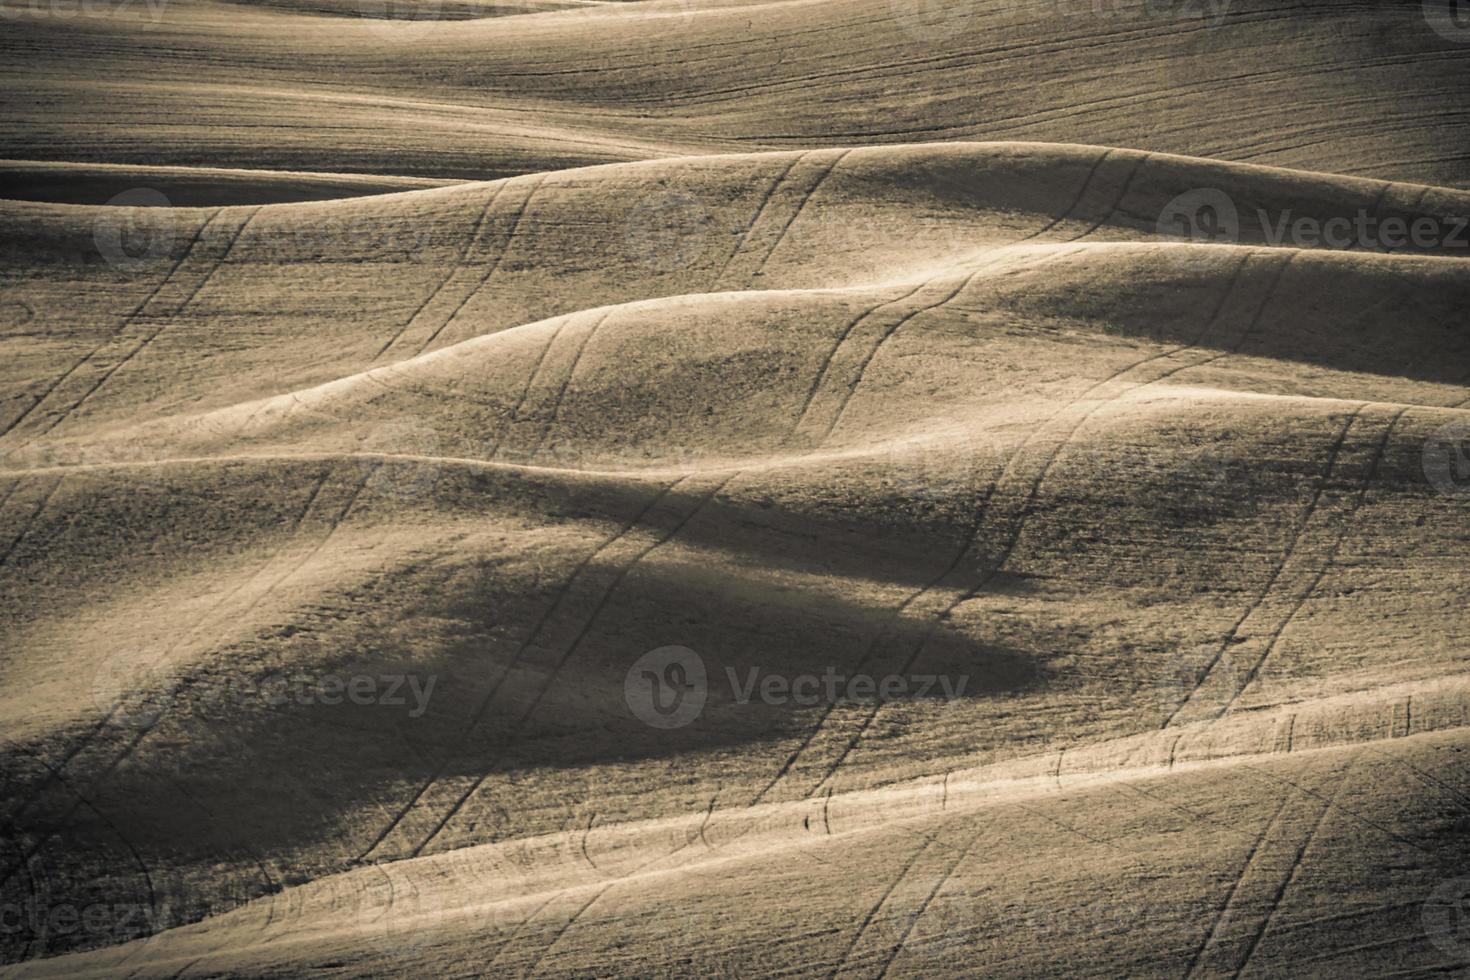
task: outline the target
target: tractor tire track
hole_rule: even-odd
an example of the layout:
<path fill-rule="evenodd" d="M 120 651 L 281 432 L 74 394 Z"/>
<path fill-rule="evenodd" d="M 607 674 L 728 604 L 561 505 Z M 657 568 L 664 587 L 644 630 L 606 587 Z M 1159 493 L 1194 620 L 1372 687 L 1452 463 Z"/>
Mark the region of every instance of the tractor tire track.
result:
<path fill-rule="evenodd" d="M 488 265 L 486 270 L 478 282 L 452 311 L 441 325 L 419 347 L 414 356 L 422 354 L 456 319 L 471 299 L 475 298 L 500 270 L 515 241 L 524 217 L 536 194 L 545 183 L 546 175 L 542 173 L 534 179 L 527 191 L 525 198 L 516 211 L 503 244 L 493 263 Z"/>
<path fill-rule="evenodd" d="M 760 260 L 747 283 L 747 289 L 762 275 L 767 264 L 784 240 L 786 234 L 802 213 L 811 199 L 839 164 L 853 151 L 850 147 L 837 152 L 833 159 L 819 173 L 802 195 L 797 206 L 777 232 L 775 238 Z"/>
<path fill-rule="evenodd" d="M 508 179 L 498 183 L 488 196 L 456 258 L 440 281 L 419 304 L 400 328 L 382 345 L 368 363 L 374 363 L 407 333 L 424 310 L 439 296 L 451 280 L 460 272 L 469 253 L 496 201 L 510 180 Z"/>
<path fill-rule="evenodd" d="M 180 269 L 201 239 L 205 230 L 223 209 L 218 207 L 197 228 L 178 258 L 145 298 L 126 315 L 119 326 L 113 330 L 111 337 L 115 337 L 127 328 L 158 295 Z M 4 437 L 21 423 L 59 387 L 106 346 L 105 342 L 94 348 L 59 376 L 38 395 L 24 411 L 0 430 L 0 438 Z"/>
<path fill-rule="evenodd" d="M 1168 728 L 1185 708 L 1204 687 L 1230 647 L 1235 644 L 1241 628 L 1265 602 L 1300 545 L 1310 521 L 1332 476 L 1349 431 L 1361 413 L 1370 403 L 1362 402 L 1356 406 L 1343 423 L 1332 444 L 1305 508 L 1294 521 L 1291 535 L 1284 550 L 1275 563 L 1270 575 L 1258 594 L 1246 607 L 1229 629 L 1212 657 L 1187 694 L 1167 717 L 1161 728 Z"/>
<path fill-rule="evenodd" d="M 743 252 L 751 233 L 759 222 L 775 193 L 795 167 L 809 155 L 810 151 L 805 151 L 795 155 L 773 180 L 758 204 L 753 215 L 743 230 L 737 243 L 711 282 L 711 290 L 716 291 L 736 258 Z"/>
<path fill-rule="evenodd" d="M 1189 960 L 1182 979 L 1189 980 L 1194 976 L 1211 944 L 1216 938 L 1242 883 L 1250 871 L 1261 848 L 1279 821 L 1291 800 L 1290 794 L 1283 794 L 1281 801 L 1270 820 L 1265 824 L 1247 853 L 1245 859 L 1216 911 L 1203 938 Z"/>
<path fill-rule="evenodd" d="M 1289 869 L 1272 896 L 1266 915 L 1261 919 L 1246 948 L 1244 955 L 1231 974 L 1233 980 L 1237 980 L 1249 964 L 1271 924 L 1285 896 L 1298 877 L 1306 855 L 1336 803 L 1337 798 L 1347 783 L 1357 759 L 1355 754 L 1350 760 L 1317 818 L 1294 855 Z"/>
<path fill-rule="evenodd" d="M 827 975 L 827 980 L 834 980 L 851 959 L 854 952 L 884 905 L 924 854 L 938 842 L 933 838 L 926 838 L 926 842 L 916 848 L 884 890 L 859 923 L 858 927 L 836 964 Z"/>
<path fill-rule="evenodd" d="M 335 532 L 354 506 L 363 488 L 380 464 L 374 464 L 351 493 L 345 505 L 336 517 L 332 519 L 330 528 L 325 536 L 310 549 L 308 553 L 287 572 L 275 580 L 261 595 L 256 597 L 238 616 L 252 610 L 268 594 L 302 567 L 311 556 L 315 555 Z M 99 784 L 109 777 L 168 716 L 168 709 L 164 708 L 132 737 L 131 741 L 90 781 L 94 784 Z M 103 730 L 122 708 L 120 702 L 92 729 L 84 739 L 62 762 L 63 768 Z M 170 690 L 165 705 L 173 705 L 193 683 L 186 677 Z M 58 832 L 53 830 L 43 836 L 23 859 L 27 860 Z M 56 823 L 64 825 L 77 810 L 79 804 L 72 804 Z M 44 784 L 17 812 L 17 816 L 39 797 L 50 784 Z M 11 868 L 0 879 L 0 885 L 10 880 L 17 869 Z M 202 624 L 171 648 L 175 649 L 202 628 Z M 313 503 L 321 488 L 319 484 L 309 501 Z M 226 595 L 238 593 L 238 587 Z M 223 603 L 226 599 L 222 599 L 212 609 Z"/>
<path fill-rule="evenodd" d="M 644 506 L 599 545 L 582 558 L 549 603 L 524 640 L 519 643 L 500 676 L 483 697 L 461 729 L 459 739 L 461 744 L 479 724 L 496 696 L 505 678 L 518 666 L 525 651 L 536 639 L 566 601 L 584 571 L 600 556 L 639 525 L 650 511 L 668 496 L 681 481 L 673 481 L 662 485 Z M 434 784 L 441 778 L 461 747 L 457 745 L 445 755 L 426 780 L 371 843 L 357 856 L 359 861 L 365 860 L 397 828 Z"/>
<path fill-rule="evenodd" d="M 902 317 L 879 336 L 876 342 L 860 361 L 856 373 L 840 396 L 836 413 L 819 438 L 819 442 L 826 440 L 841 420 L 862 382 L 869 367 L 885 345 L 908 323 L 920 315 L 942 307 L 966 290 L 980 273 L 998 265 L 1007 256 L 1003 253 L 970 274 L 954 291 L 935 304 L 917 309 Z M 1117 214 L 1137 175 L 1149 158 L 1149 154 L 1144 154 L 1135 159 L 1111 206 L 1081 232 L 1067 238 L 1063 242 L 1075 242 L 1092 233 Z M 1108 154 L 1104 152 L 1091 172 L 1073 207 L 1060 218 L 1013 244 L 1019 244 L 1034 239 L 1069 216 L 1085 195 L 1086 188 Z M 1035 265 L 1061 258 L 1070 253 L 1054 253 Z"/>
<path fill-rule="evenodd" d="M 867 646 L 857 669 L 867 664 L 882 639 L 888 635 L 907 609 L 955 572 L 977 542 L 989 516 L 1000 485 L 1012 471 L 1012 467 L 1043 429 L 1077 404 L 1087 401 L 1093 393 L 1119 381 L 1138 368 L 1199 346 L 1220 322 L 1250 256 L 1247 252 L 1222 289 L 1220 299 L 1193 342 L 1145 357 L 1128 365 L 1096 383 L 1037 426 L 1029 437 L 1008 456 L 1001 471 L 979 503 L 978 513 L 964 544 L 944 570 L 907 598 L 887 616 L 884 625 Z M 1007 563 L 1024 529 L 1026 516 L 1053 465 L 1075 435 L 1088 420 L 1123 395 L 1163 380 L 1184 370 L 1212 362 L 1229 354 L 1221 353 L 1196 362 L 1187 361 L 1145 382 L 1139 382 L 1102 399 L 1073 423 L 1041 463 L 1010 523 L 1012 527 L 1000 557 L 988 563 L 978 583 L 966 589 L 935 615 L 928 618 L 923 632 L 899 673 L 904 673 L 916 662 L 939 623 L 956 607 L 978 594 Z M 811 792 L 815 794 L 832 778 L 876 719 L 878 706 L 872 707 Z M 1266 296 L 1242 333 L 1241 342 L 1259 320 L 1290 259 L 1280 264 L 1266 291 Z M 829 705 L 817 725 L 819 730 L 836 707 Z M 796 759 L 789 759 L 782 769 L 783 775 L 795 766 Z M 815 740 L 815 730 L 809 740 Z"/>
<path fill-rule="evenodd" d="M 183 312 L 225 263 L 238 240 L 260 209 L 256 207 L 249 211 L 209 269 L 181 303 L 162 317 L 159 326 L 144 337 L 111 366 L 68 408 L 45 425 L 29 440 L 18 448 L 23 448 L 36 438 L 47 434 L 78 410 L 98 392 L 120 369 L 129 363 L 167 329 L 171 322 L 170 318 Z M 216 212 L 215 217 L 222 213 L 224 209 Z"/>
<path fill-rule="evenodd" d="M 1375 449 L 1373 457 L 1348 513 L 1344 515 L 1336 537 L 1321 565 L 1306 589 L 1277 627 L 1272 632 L 1261 656 L 1246 673 L 1236 691 L 1216 717 L 1228 714 L 1254 681 L 1275 649 L 1283 634 L 1316 592 L 1322 582 L 1333 567 L 1349 530 L 1349 525 L 1365 501 L 1368 490 L 1376 478 L 1394 430 L 1409 407 L 1403 406 L 1392 416 Z"/>
<path fill-rule="evenodd" d="M 675 525 L 638 552 L 619 569 L 562 655 L 553 663 L 529 704 L 514 722 L 510 734 L 516 736 L 532 717 L 563 668 L 577 653 L 600 615 L 633 568 L 649 554 L 676 536 L 737 474 L 729 474 L 704 494 Z M 418 857 L 473 797 L 507 754 L 503 748 L 491 763 L 474 779 L 469 787 L 453 804 L 424 840 L 411 852 L 411 856 Z M 509 668 L 501 679 L 509 676 Z"/>

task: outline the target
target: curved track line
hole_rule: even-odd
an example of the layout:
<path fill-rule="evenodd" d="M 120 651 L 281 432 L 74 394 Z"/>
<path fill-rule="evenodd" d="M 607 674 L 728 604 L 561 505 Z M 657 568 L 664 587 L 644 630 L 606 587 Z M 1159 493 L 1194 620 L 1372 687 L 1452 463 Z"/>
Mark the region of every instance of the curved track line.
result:
<path fill-rule="evenodd" d="M 720 481 L 703 496 L 673 528 L 647 546 L 620 568 L 563 654 L 553 665 L 528 706 L 522 711 L 510 734 L 516 735 L 531 718 L 565 665 L 573 658 L 615 592 L 635 566 L 650 553 L 677 535 L 702 509 L 703 505 L 716 496 L 737 474 L 731 474 Z M 423 841 L 411 852 L 411 856 L 418 856 L 444 829 L 481 787 L 506 753 L 503 748 L 489 765 L 477 776 Z"/>
<path fill-rule="evenodd" d="M 506 179 L 498 183 L 488 196 L 458 255 L 446 273 L 414 310 L 403 324 L 380 348 L 368 362 L 374 363 L 409 330 L 422 312 L 437 297 L 460 270 L 497 199 L 510 180 Z"/>
<path fill-rule="evenodd" d="M 883 980 L 887 975 L 894 962 L 902 951 L 909 937 L 934 900 L 981 839 L 981 835 L 977 833 L 965 847 L 958 852 L 954 860 L 924 898 L 911 917 L 895 943 L 883 959 L 876 980 Z"/>
<path fill-rule="evenodd" d="M 882 334 L 860 363 L 855 377 L 841 398 L 837 413 L 820 438 L 825 441 L 840 422 L 862 381 L 869 366 L 887 342 L 905 325 L 921 314 L 942 307 L 968 288 L 979 273 L 993 267 L 1005 258 L 1003 254 L 976 270 L 952 293 L 936 304 L 918 309 L 903 317 Z M 1132 186 L 1134 180 L 1150 156 L 1146 153 L 1136 159 L 1111 207 L 1085 229 L 1065 241 L 1074 242 L 1094 232 L 1117 213 Z M 1069 212 L 1013 245 L 1033 239 L 1069 216 L 1081 199 L 1107 153 L 1103 153 L 1084 183 L 1084 187 Z M 1064 255 L 1053 253 L 1037 265 L 1059 258 Z"/>
<path fill-rule="evenodd" d="M 1288 614 L 1273 632 L 1262 655 L 1246 674 L 1237 691 L 1219 713 L 1218 717 L 1228 713 L 1254 681 L 1274 650 L 1286 630 L 1313 595 L 1334 564 L 1348 533 L 1348 523 L 1353 519 L 1364 502 L 1369 488 L 1376 477 L 1395 428 L 1402 417 L 1408 410 L 1408 406 L 1403 406 L 1394 414 L 1376 447 L 1374 456 L 1336 538 L 1321 566 L 1305 592 L 1295 603 Z"/>
<path fill-rule="evenodd" d="M 1247 253 L 1236 266 L 1225 286 L 1215 309 L 1193 341 L 1136 361 L 1095 383 L 1036 427 L 1022 444 L 1009 454 L 1001 470 L 980 502 L 977 514 L 965 543 L 945 569 L 909 596 L 887 616 L 884 625 L 869 643 L 859 663 L 859 667 L 867 663 L 882 638 L 889 635 L 892 627 L 907 608 L 953 573 L 973 547 L 983 527 L 998 488 L 1019 458 L 1044 427 L 1072 406 L 1084 401 L 1093 393 L 1142 366 L 1200 345 L 1217 324 L 1252 253 Z M 1201 362 L 1183 364 L 1147 382 L 1122 391 L 1100 402 L 1076 421 L 1049 455 L 1029 489 L 1020 513 L 1024 514 L 1036 497 L 1051 467 L 1085 422 L 1125 393 L 1156 383 L 1184 370 L 1227 356 L 1222 353 Z M 1008 560 L 1024 528 L 1024 517 L 1013 529 L 1001 558 L 990 567 L 977 585 L 969 589 L 948 605 L 939 616 L 932 618 L 900 673 L 907 671 L 922 653 L 925 643 L 943 617 L 988 584 Z M 874 706 L 813 790 L 814 795 L 833 776 L 869 728 L 878 713 Z M 798 750 L 798 755 L 811 742 L 836 707 L 829 705 L 808 738 Z M 794 755 L 784 763 L 775 779 L 756 798 L 761 799 L 796 763 Z M 1282 262 L 1267 294 L 1268 299 L 1286 265 Z M 1258 319 L 1266 304 L 1264 300 L 1257 312 Z"/>
<path fill-rule="evenodd" d="M 1275 827 L 1291 800 L 1290 794 L 1283 794 L 1281 801 L 1271 819 L 1265 824 L 1247 853 L 1245 859 L 1216 911 L 1203 938 L 1191 957 L 1183 975 L 1183 980 L 1187 980 L 1194 975 L 1211 943 L 1218 936 L 1220 928 L 1241 885 L 1254 863 L 1262 845 Z"/>
<path fill-rule="evenodd" d="M 441 778 L 464 742 L 482 719 L 505 679 L 519 663 L 521 657 L 566 600 L 574 584 L 585 569 L 599 556 L 642 522 L 643 518 L 682 481 L 676 480 L 663 485 L 635 515 L 595 548 L 583 557 L 554 596 L 528 634 L 517 646 L 503 671 L 478 704 L 461 730 L 458 744 L 447 753 L 435 767 L 430 776 L 411 796 L 390 822 L 358 856 L 359 861 L 364 860 L 393 832 L 435 782 Z"/>
<path fill-rule="evenodd" d="M 885 903 L 925 853 L 938 842 L 930 836 L 925 843 L 918 847 L 902 866 L 897 876 L 893 878 L 860 922 L 856 931 L 836 964 L 827 975 L 828 980 L 833 980 L 848 963 L 864 935 Z"/>
<path fill-rule="evenodd" d="M 294 566 L 274 582 L 246 608 L 246 612 L 254 608 L 268 594 L 297 571 L 323 546 L 349 514 L 363 488 L 376 470 L 378 464 L 369 469 L 352 493 L 343 509 L 333 521 L 328 533 Z M 128 745 L 91 780 L 95 784 L 100 783 L 113 773 L 164 720 L 169 714 L 165 708 L 147 725 L 139 730 Z M 187 678 L 175 686 L 168 699 L 167 705 L 175 704 L 179 696 L 191 684 Z M 94 728 L 89 738 L 99 732 L 122 706 L 118 705 Z M 31 851 L 32 856 L 58 832 L 52 831 L 43 835 Z M 77 804 L 72 804 L 56 822 L 63 823 L 77 810 Z M 15 872 L 13 868 L 0 877 L 0 883 L 9 880 Z M 66 761 L 75 756 L 73 751 Z"/>
<path fill-rule="evenodd" d="M 1350 760 L 1326 803 L 1293 857 L 1289 870 L 1272 896 L 1267 912 L 1254 932 L 1245 950 L 1245 954 L 1231 974 L 1233 980 L 1238 979 L 1253 957 L 1276 914 L 1288 890 L 1298 877 L 1306 854 L 1335 805 L 1337 799 L 1348 780 L 1357 759 L 1356 753 Z"/>
<path fill-rule="evenodd" d="M 69 408 L 54 418 L 38 432 L 38 436 L 48 433 L 79 409 L 94 395 L 123 367 L 130 362 L 167 329 L 171 320 L 165 317 L 157 328 L 143 338 L 125 355 L 102 373 L 98 380 Z M 250 211 L 223 250 L 220 257 L 183 301 L 170 313 L 170 317 L 182 313 L 225 263 L 240 237 L 261 208 L 257 207 Z"/>
<path fill-rule="evenodd" d="M 588 900 L 573 913 L 561 927 L 556 930 L 549 940 L 537 953 L 530 964 L 521 972 L 523 976 L 534 976 L 537 968 L 545 958 L 580 918 L 583 914 L 587 912 L 598 899 L 615 885 L 617 880 L 606 884 L 597 889 Z"/>
<path fill-rule="evenodd" d="M 125 315 L 120 325 L 114 329 L 109 339 L 115 337 L 130 325 L 171 280 L 199 242 L 205 230 L 224 208 L 216 208 L 197 228 L 179 257 L 149 293 L 132 311 Z M 101 350 L 105 346 L 105 342 L 96 347 L 59 376 L 37 396 L 29 407 L 0 430 L 1 439 L 32 413 L 54 391 Z"/>
<path fill-rule="evenodd" d="M 854 148 L 847 148 L 838 152 L 832 160 L 818 176 L 786 221 L 778 230 L 774 240 L 763 256 L 747 282 L 748 287 L 756 278 L 762 275 L 766 265 L 783 242 L 786 234 L 801 214 L 813 196 L 846 156 L 852 152 Z"/>
<path fill-rule="evenodd" d="M 546 175 L 541 173 L 534 181 L 528 190 L 526 197 L 516 212 L 503 244 L 493 264 L 489 265 L 486 271 L 479 281 L 449 315 L 441 326 L 432 333 L 418 349 L 414 356 L 422 354 L 455 320 L 468 303 L 492 280 L 502 266 L 507 255 L 511 249 L 524 217 L 536 194 L 545 183 Z"/>
<path fill-rule="evenodd" d="M 581 340 L 571 363 L 554 398 L 551 411 L 547 416 L 538 434 L 535 446 L 531 454 L 532 460 L 538 455 L 551 431 L 559 420 L 565 397 L 583 355 L 595 334 L 611 316 L 612 309 L 608 309 L 588 329 Z"/>
<path fill-rule="evenodd" d="M 201 616 L 196 626 L 164 651 L 163 659 L 197 634 L 219 608 L 262 573 L 283 549 L 277 547 L 254 573 L 239 580 L 236 585 L 213 603 Z M 63 771 L 78 754 L 114 719 L 121 708 L 121 702 L 117 703 L 70 748 L 57 765 L 57 773 Z M 309 495 L 306 505 L 293 522 L 285 539 L 288 543 L 299 531 L 302 522 L 312 506 L 331 472 L 329 467 Z M 41 784 L 13 813 L 9 819 L 13 821 L 23 815 L 50 786 L 52 781 L 48 779 Z M 0 882 L 8 881 L 13 871 L 0 878 Z"/>
<path fill-rule="evenodd" d="M 1331 446 L 1324 464 L 1305 507 L 1294 522 L 1291 536 L 1264 586 L 1228 630 L 1215 653 L 1190 690 L 1164 721 L 1162 728 L 1167 728 L 1202 688 L 1237 637 L 1242 626 L 1265 601 L 1300 544 L 1335 467 L 1349 431 L 1360 414 L 1371 403 L 1361 402 L 1347 417 Z"/>
<path fill-rule="evenodd" d="M 19 546 L 32 529 L 36 520 L 38 520 L 65 479 L 64 475 L 59 477 L 37 504 L 35 508 L 25 521 L 20 531 L 0 555 L 0 568 L 6 564 Z"/>
<path fill-rule="evenodd" d="M 751 233 L 760 220 L 776 191 L 795 167 L 807 156 L 810 150 L 796 154 L 774 179 L 759 202 L 752 217 L 744 229 L 735 247 L 725 260 L 720 269 L 711 282 L 711 289 L 716 290 L 736 258 L 742 253 Z"/>

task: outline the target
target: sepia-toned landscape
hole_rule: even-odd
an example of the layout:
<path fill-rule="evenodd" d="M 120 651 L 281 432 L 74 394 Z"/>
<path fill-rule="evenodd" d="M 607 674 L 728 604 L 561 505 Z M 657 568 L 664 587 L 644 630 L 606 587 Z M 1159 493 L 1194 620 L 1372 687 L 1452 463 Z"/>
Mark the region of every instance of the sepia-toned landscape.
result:
<path fill-rule="evenodd" d="M 1470 12 L 1460 0 L 254 0 L 0 0 L 0 977 L 1470 977 Z"/>

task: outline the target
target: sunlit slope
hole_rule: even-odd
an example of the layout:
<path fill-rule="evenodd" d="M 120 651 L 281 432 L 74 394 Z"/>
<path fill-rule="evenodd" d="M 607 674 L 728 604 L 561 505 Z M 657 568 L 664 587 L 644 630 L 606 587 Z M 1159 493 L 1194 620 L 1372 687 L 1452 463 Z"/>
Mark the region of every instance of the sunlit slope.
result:
<path fill-rule="evenodd" d="M 895 315 L 940 301 L 961 277 L 995 278 L 1013 264 L 1067 259 L 1065 250 L 1036 251 L 1037 247 L 1135 240 L 1156 242 L 1169 201 L 1200 188 L 1215 188 L 1235 202 L 1241 244 L 1268 244 L 1282 219 L 1429 218 L 1448 240 L 1470 194 L 1420 185 L 1330 177 L 1101 148 L 1019 144 L 958 144 L 716 157 L 560 172 L 491 183 L 305 205 L 133 211 L 13 203 L 0 207 L 6 268 L 9 369 L 1 381 L 0 449 L 83 425 L 230 404 L 311 386 L 513 326 L 638 300 L 715 292 L 895 285 L 854 338 L 865 342 Z M 1364 330 L 1389 306 L 1377 286 L 1392 282 L 1399 265 L 1369 266 L 1362 283 L 1337 284 L 1329 293 Z M 1178 262 L 1156 258 L 1142 286 L 1102 279 L 1069 304 L 1079 309 L 1122 288 L 1158 299 L 1190 272 L 1193 252 L 1183 251 Z M 1426 291 L 1394 285 L 1393 306 L 1453 311 L 1464 286 L 1441 265 L 1415 267 L 1440 285 Z M 1282 273 L 1288 283 L 1314 277 L 1310 262 Z M 1228 274 L 1236 257 L 1217 256 L 1205 275 Z M 825 305 L 862 299 L 800 298 Z M 1452 372 L 1453 364 L 1439 360 L 1427 369 Z M 127 220 L 142 227 L 123 240 Z"/>
<path fill-rule="evenodd" d="M 1137 766 L 1105 774 L 957 772 L 944 780 L 746 814 L 698 814 L 674 823 L 574 828 L 562 834 L 364 869 L 271 896 L 228 915 L 147 941 L 15 969 L 14 976 L 285 976 L 418 976 L 470 967 L 501 976 L 717 974 L 734 967 L 776 974 L 844 976 L 1034 976 L 1063 970 L 1076 976 L 1248 976 L 1437 975 L 1454 970 L 1464 947 L 1453 918 L 1466 845 L 1461 828 L 1466 792 L 1462 731 L 1406 735 L 1400 730 L 1377 744 L 1261 753 L 1207 763 Z"/>
<path fill-rule="evenodd" d="M 688 0 L 595 4 L 527 16 L 398 20 L 413 8 L 364 0 L 333 15 L 303 9 L 187 0 L 152 5 L 144 0 L 81 13 L 12 1 L 1 47 L 7 78 L 0 146 L 6 156 L 484 178 L 584 164 L 747 149 L 960 140 L 1036 140 L 1099 143 L 1316 170 L 1452 183 L 1470 180 L 1463 86 L 1470 46 L 1450 4 L 1325 2 L 1118 3 L 818 0 L 741 4 Z M 474 14 L 458 4 L 427 5 L 426 17 Z"/>
<path fill-rule="evenodd" d="M 424 875 L 393 894 L 432 894 L 437 854 L 545 834 L 579 848 L 627 836 L 634 865 L 695 834 L 721 869 L 721 835 L 773 812 L 780 848 L 885 788 L 1000 763 L 1029 778 L 1111 772 L 1134 782 L 1204 761 L 1415 737 L 1404 746 L 1456 746 L 1462 720 L 1467 548 L 1463 504 L 1425 476 L 1430 435 L 1467 416 L 1466 260 L 1453 248 L 1391 255 L 1270 244 L 1261 214 L 1443 216 L 1464 212 L 1463 192 L 1086 147 L 965 144 L 658 161 L 335 202 L 159 211 L 172 242 L 132 265 L 98 255 L 107 209 L 6 203 L 7 276 L 36 316 L 11 334 L 0 507 L 3 705 L 7 902 L 125 905 L 148 914 L 82 933 L 41 922 L 6 935 L 9 959 L 33 958 L 155 931 L 366 862 L 382 864 L 241 914 L 289 931 L 210 970 L 303 969 L 312 955 L 357 973 L 412 967 L 300 937 L 341 931 L 337 906 L 378 902 L 384 875 Z M 846 871 L 808 878 L 840 924 L 771 963 L 883 964 L 859 926 L 909 839 L 883 802 L 862 811 L 881 861 L 834 838 L 815 853 Z M 728 675 L 820 673 L 828 664 L 848 673 L 964 676 L 955 696 L 809 706 L 741 700 Z M 697 651 L 711 678 L 706 711 L 687 728 L 655 731 L 630 712 L 623 683 L 639 655 L 675 643 Z M 1152 843 L 1123 823 L 1093 832 L 1133 855 L 1085 888 L 1125 888 L 1174 860 L 1195 868 L 1190 899 L 1214 909 L 1245 852 Z M 637 969 L 595 929 L 547 951 L 594 889 L 563 894 L 502 955 L 509 968 Z M 1239 202 L 1238 244 L 1164 241 L 1156 227 L 1170 200 L 1204 186 Z M 395 705 L 271 698 L 272 683 L 322 677 L 414 678 Z M 1359 773 L 1373 802 L 1429 842 L 1445 833 L 1424 786 L 1397 795 Z M 123 951 L 165 973 L 235 932 L 226 931 Z M 782 892 L 779 872 L 736 850 L 730 874 L 752 893 Z M 535 854 L 520 871 L 528 894 L 577 885 Z M 643 201 L 673 194 L 693 220 L 629 223 Z M 1267 828 L 1281 795 L 1239 789 L 1244 809 Z M 1289 761 L 1320 793 L 1334 764 Z M 1034 833 L 1007 809 L 996 831 L 1027 841 Z M 1018 853 L 1017 882 L 1057 861 Z M 964 838 L 943 804 L 929 833 Z M 1043 813 L 1070 826 L 1077 803 L 1049 801 Z M 1305 834 L 1316 813 L 1280 818 Z M 1427 869 L 1395 885 L 1417 895 Z M 449 928 L 434 946 L 473 941 Z"/>

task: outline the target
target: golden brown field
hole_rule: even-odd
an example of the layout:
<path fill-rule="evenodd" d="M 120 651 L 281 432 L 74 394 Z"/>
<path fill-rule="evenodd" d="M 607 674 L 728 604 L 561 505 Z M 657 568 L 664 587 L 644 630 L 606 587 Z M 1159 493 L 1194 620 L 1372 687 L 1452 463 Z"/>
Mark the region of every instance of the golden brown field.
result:
<path fill-rule="evenodd" d="M 551 976 L 1470 977 L 1470 446 L 1470 23 L 1455 4 L 1215 0 L 241 0 L 0 0 L 0 786 L 0 975 L 19 977 Z"/>

